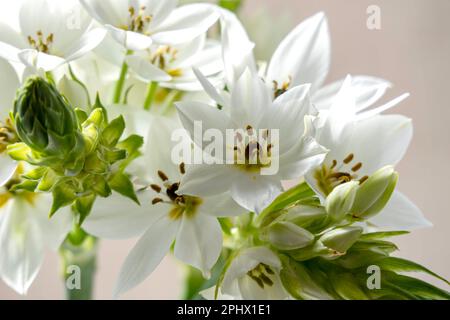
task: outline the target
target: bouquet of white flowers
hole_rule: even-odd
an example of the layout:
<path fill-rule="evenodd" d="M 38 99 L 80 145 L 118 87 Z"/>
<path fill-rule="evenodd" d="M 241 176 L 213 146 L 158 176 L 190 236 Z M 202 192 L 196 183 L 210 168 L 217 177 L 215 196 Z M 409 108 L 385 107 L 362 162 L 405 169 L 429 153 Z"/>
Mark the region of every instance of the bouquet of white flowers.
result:
<path fill-rule="evenodd" d="M 185 298 L 233 299 L 449 299 L 449 292 L 404 273 L 423 272 L 442 280 L 446 286 L 449 282 L 421 265 L 392 255 L 398 247 L 387 239 L 430 224 L 416 206 L 395 188 L 399 177 L 394 167 L 405 154 L 412 137 L 412 120 L 400 115 L 381 114 L 406 99 L 407 93 L 383 105 L 373 107 L 391 85 L 387 80 L 366 76 L 347 76 L 340 81 L 323 86 L 330 64 L 330 42 L 326 16 L 320 12 L 301 23 L 284 38 L 268 62 L 255 61 L 254 45 L 236 14 L 243 1 L 231 0 L 208 3 L 178 4 L 177 0 L 83 0 L 75 1 L 25 0 L 20 11 L 20 33 L 3 24 L 0 46 L 0 70 L 6 82 L 1 88 L 0 157 L 0 276 L 13 290 L 25 295 L 40 269 L 46 246 L 59 251 L 63 268 L 77 267 L 82 275 L 66 290 L 69 299 L 91 299 L 98 241 L 103 238 L 114 239 L 140 237 L 123 264 L 112 296 L 117 297 L 145 280 L 169 252 L 187 265 Z"/>

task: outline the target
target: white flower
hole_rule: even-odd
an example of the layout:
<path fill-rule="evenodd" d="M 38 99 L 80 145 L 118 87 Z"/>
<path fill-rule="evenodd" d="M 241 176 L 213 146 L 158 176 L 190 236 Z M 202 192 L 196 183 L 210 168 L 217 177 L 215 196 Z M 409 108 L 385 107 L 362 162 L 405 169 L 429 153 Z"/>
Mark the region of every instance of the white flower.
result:
<path fill-rule="evenodd" d="M 26 294 L 28 290 L 38 273 L 44 257 L 44 249 L 49 248 L 56 251 L 65 238 L 71 228 L 72 218 L 69 210 L 63 210 L 50 219 L 48 215 L 52 200 L 51 195 L 43 194 L 36 194 L 28 193 L 20 195 L 9 193 L 3 190 L 0 196 L 0 276 L 5 283 L 20 294 Z"/>
<path fill-rule="evenodd" d="M 159 85 L 163 87 L 176 89 L 186 91 L 200 91 L 202 88 L 191 68 L 197 68 L 209 78 L 217 84 L 222 77 L 223 64 L 222 59 L 222 52 L 220 43 L 212 40 L 206 40 L 206 34 L 202 34 L 188 43 L 177 45 L 153 45 L 145 51 L 139 51 L 127 57 L 126 61 L 130 67 L 137 75 L 142 80 L 147 82 L 152 81 L 159 81 Z"/>
<path fill-rule="evenodd" d="M 14 98 L 17 90 L 20 84 L 16 71 L 14 69 L 9 63 L 2 59 L 0 59 L 0 73 L 2 76 L 0 79 L 0 126 L 6 125 L 8 121 L 10 111 L 12 110 Z M 0 129 L 0 187 L 2 187 L 13 175 L 17 167 L 17 163 L 10 158 L 6 153 L 6 148 L 8 143 L 8 139 L 12 134 L 6 126 Z"/>
<path fill-rule="evenodd" d="M 325 156 L 325 151 L 311 136 L 310 115 L 315 113 L 308 96 L 309 85 L 295 87 L 272 102 L 269 91 L 261 79 L 247 70 L 233 86 L 230 95 L 221 96 L 205 78 L 197 71 L 198 76 L 208 94 L 224 109 L 220 110 L 209 105 L 195 102 L 178 102 L 177 108 L 184 127 L 190 132 L 191 137 L 195 137 L 195 122 L 201 121 L 204 130 L 211 129 L 218 129 L 223 137 L 227 137 L 227 130 L 241 130 L 248 133 L 253 132 L 257 134 L 265 131 L 269 137 L 278 129 L 279 141 L 261 140 L 256 142 L 243 140 L 236 145 L 228 140 L 225 148 L 239 158 L 245 154 L 245 166 L 236 161 L 231 164 L 224 151 L 224 159 L 218 159 L 227 164 L 204 164 L 194 166 L 183 179 L 181 189 L 183 193 L 195 195 L 214 195 L 230 190 L 233 199 L 246 209 L 258 213 L 274 200 L 282 192 L 281 181 L 300 177 L 311 168 L 321 163 Z M 268 165 L 278 164 L 278 170 L 270 175 L 261 175 Z M 262 163 L 253 160 L 262 156 L 267 155 L 267 160 Z M 200 141 L 195 141 L 199 146 Z"/>
<path fill-rule="evenodd" d="M 222 231 L 217 217 L 238 215 L 243 211 L 226 193 L 211 197 L 198 197 L 188 196 L 178 191 L 182 176 L 189 170 L 183 163 L 173 164 L 171 160 L 171 152 L 174 142 L 169 142 L 173 131 L 180 127 L 174 122 L 156 116 L 150 125 L 145 148 L 144 163 L 150 186 L 138 192 L 141 203 L 141 208 L 131 202 L 117 201 L 113 197 L 103 201 L 101 199 L 96 203 L 92 213 L 85 222 L 84 227 L 89 233 L 103 237 L 125 238 L 135 235 L 141 235 L 139 240 L 123 264 L 115 290 L 115 296 L 122 294 L 146 279 L 154 270 L 169 251 L 172 244 L 175 240 L 174 254 L 177 258 L 201 270 L 205 276 L 209 276 L 210 270 L 216 262 L 222 250 Z"/>
<path fill-rule="evenodd" d="M 307 83 L 311 84 L 311 98 L 313 103 L 318 110 L 327 109 L 342 85 L 343 79 L 322 87 L 328 73 L 331 61 L 330 40 L 327 21 L 325 13 L 321 12 L 302 22 L 283 39 L 273 54 L 268 64 L 263 64 L 259 71 L 265 82 L 272 90 L 273 97 L 280 95 L 290 88 Z M 253 54 L 254 45 L 249 38 L 244 28 L 234 14 L 226 10 L 222 10 L 221 22 L 223 51 L 226 74 L 229 87 L 242 73 L 246 67 L 256 70 L 256 64 Z M 391 85 L 388 81 L 368 76 L 356 76 L 353 82 L 356 98 L 357 108 L 362 110 L 370 106 L 381 98 Z"/>
<path fill-rule="evenodd" d="M 206 4 L 197 4 L 185 5 L 177 8 L 177 0 L 166 0 L 162 1 L 146 0 L 80 0 L 88 12 L 99 22 L 107 28 L 114 39 L 124 47 L 130 50 L 141 50 L 149 48 L 153 43 L 157 44 L 174 45 L 189 42 L 208 30 L 218 19 L 218 14 L 214 6 Z"/>
<path fill-rule="evenodd" d="M 228 300 L 231 296 L 235 299 L 252 300 L 282 300 L 290 298 L 282 285 L 279 274 L 282 267 L 280 259 L 271 250 L 266 247 L 254 247 L 242 250 L 232 261 L 225 274 L 222 285 L 219 292 Z"/>
<path fill-rule="evenodd" d="M 322 165 L 312 170 L 306 175 L 306 179 L 312 188 L 319 194 L 323 196 L 328 195 L 335 186 L 352 180 L 363 181 L 379 169 L 387 165 L 396 165 L 403 157 L 406 152 L 412 138 L 413 130 L 411 119 L 398 115 L 379 115 L 378 113 L 401 102 L 404 96 L 395 99 L 385 105 L 364 113 L 359 113 L 356 106 L 351 77 L 349 75 L 345 80 L 330 109 L 322 112 L 318 120 L 317 141 L 322 145 L 330 150 Z M 381 228 L 407 230 L 430 225 L 418 208 L 396 190 L 393 196 L 385 209 L 369 221 Z"/>
<path fill-rule="evenodd" d="M 20 11 L 20 33 L 5 25 L 0 25 L 1 38 L 0 47 L 0 55 L 8 60 L 21 63 L 34 70 L 50 71 L 68 62 L 78 59 L 96 47 L 103 39 L 105 35 L 105 30 L 91 28 L 91 18 L 80 8 L 78 3 L 73 1 L 27 0 L 22 3 Z"/>

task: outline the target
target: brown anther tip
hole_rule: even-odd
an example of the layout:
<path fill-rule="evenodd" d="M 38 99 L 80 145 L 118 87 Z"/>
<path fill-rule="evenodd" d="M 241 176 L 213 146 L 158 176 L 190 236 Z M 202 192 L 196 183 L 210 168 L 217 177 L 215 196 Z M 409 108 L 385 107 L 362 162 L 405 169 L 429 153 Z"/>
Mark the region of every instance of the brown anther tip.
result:
<path fill-rule="evenodd" d="M 354 158 L 354 154 L 350 154 L 342 161 L 346 164 L 350 163 L 353 159 Z"/>
<path fill-rule="evenodd" d="M 359 181 L 361 185 L 362 184 L 370 177 L 367 176 L 362 177 Z"/>
<path fill-rule="evenodd" d="M 360 161 L 359 163 L 352 167 L 351 169 L 354 173 L 355 172 L 361 169 L 362 165 L 362 164 Z"/>
<path fill-rule="evenodd" d="M 337 161 L 335 160 L 332 161 L 332 167 L 331 165 L 330 169 L 334 169 L 337 165 Z"/>
<path fill-rule="evenodd" d="M 167 181 L 169 180 L 166 174 L 163 172 L 159 170 L 158 173 L 158 175 L 162 181 Z"/>
<path fill-rule="evenodd" d="M 160 193 L 162 189 L 159 185 L 153 184 L 150 185 L 150 186 L 155 192 Z"/>
<path fill-rule="evenodd" d="M 163 202 L 163 199 L 159 198 L 154 198 L 152 201 L 152 205 L 157 205 L 155 204 L 159 203 Z"/>
<path fill-rule="evenodd" d="M 185 168 L 185 164 L 183 161 L 179 166 L 179 170 L 182 175 L 184 175 L 186 173 Z"/>

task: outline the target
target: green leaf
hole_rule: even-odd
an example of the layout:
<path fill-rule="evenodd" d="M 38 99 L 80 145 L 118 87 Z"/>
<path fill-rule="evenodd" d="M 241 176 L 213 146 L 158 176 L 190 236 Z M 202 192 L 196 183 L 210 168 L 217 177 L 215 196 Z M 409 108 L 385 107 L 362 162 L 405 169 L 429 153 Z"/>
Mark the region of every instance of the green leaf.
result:
<path fill-rule="evenodd" d="M 102 139 L 103 141 L 107 146 L 112 147 L 116 145 L 123 133 L 125 129 L 125 121 L 123 117 L 124 116 L 119 116 L 119 117 L 111 121 L 103 131 L 102 134 Z"/>
<path fill-rule="evenodd" d="M 436 278 L 441 280 L 450 286 L 450 283 L 444 278 L 417 263 L 404 259 L 396 257 L 389 257 L 384 259 L 377 263 L 380 268 L 395 272 L 422 272 L 430 275 Z"/>
<path fill-rule="evenodd" d="M 304 265 L 293 260 L 286 256 L 281 257 L 283 267 L 280 273 L 280 277 L 284 287 L 294 298 L 302 300 L 332 300 L 333 296 L 314 280 L 309 271 Z"/>
<path fill-rule="evenodd" d="M 361 235 L 360 239 L 363 240 L 377 240 L 391 237 L 405 235 L 410 233 L 407 231 L 389 231 L 387 232 L 378 232 L 368 233 Z"/>
<path fill-rule="evenodd" d="M 351 273 L 335 272 L 330 272 L 330 280 L 332 285 L 334 289 L 343 299 L 350 300 L 368 300 L 369 298 L 361 288 L 358 284 L 357 280 Z"/>
<path fill-rule="evenodd" d="M 126 197 L 127 197 L 135 202 L 139 205 L 140 205 L 139 201 L 136 195 L 133 184 L 127 175 L 123 173 L 119 172 L 115 174 L 114 174 L 112 178 L 109 180 L 109 184 L 112 189 L 117 192 Z"/>
<path fill-rule="evenodd" d="M 382 279 L 382 285 L 386 286 L 410 296 L 410 298 L 422 299 L 429 300 L 450 300 L 450 292 L 443 290 L 421 280 L 414 278 L 394 273 L 384 273 Z"/>

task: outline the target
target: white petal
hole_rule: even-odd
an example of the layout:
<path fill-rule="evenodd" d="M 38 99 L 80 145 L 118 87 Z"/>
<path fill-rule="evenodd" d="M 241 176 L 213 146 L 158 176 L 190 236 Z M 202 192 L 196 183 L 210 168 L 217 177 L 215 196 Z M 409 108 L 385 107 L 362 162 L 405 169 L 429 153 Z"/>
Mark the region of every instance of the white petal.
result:
<path fill-rule="evenodd" d="M 299 141 L 290 151 L 280 156 L 280 169 L 279 174 L 282 178 L 282 180 L 287 180 L 299 178 L 311 169 L 320 165 L 326 157 L 328 150 L 319 144 L 317 142 L 314 138 L 307 136 L 299 139 Z"/>
<path fill-rule="evenodd" d="M 262 117 L 272 105 L 272 101 L 266 86 L 258 76 L 252 73 L 250 69 L 246 69 L 234 87 L 231 94 L 231 118 L 236 126 L 235 128 L 245 128 L 249 125 L 256 127 Z"/>
<path fill-rule="evenodd" d="M 214 129 L 219 130 L 223 137 L 225 137 L 226 129 L 234 128 L 231 125 L 231 121 L 227 113 L 215 107 L 199 102 L 178 102 L 176 105 L 179 117 L 183 126 L 189 133 L 196 144 L 201 148 L 206 147 L 206 145 L 202 145 L 203 135 L 204 132 L 209 129 Z M 196 127 L 198 132 L 196 135 Z"/>
<path fill-rule="evenodd" d="M 337 147 L 338 149 L 345 150 L 347 155 L 353 153 L 355 157 L 355 161 L 361 162 L 363 166 L 358 172 L 359 176 L 370 175 L 379 169 L 387 165 L 395 165 L 402 159 L 408 148 L 413 134 L 413 128 L 411 119 L 398 115 L 381 115 L 356 123 L 354 129 L 353 134 L 350 141 Z M 335 159 L 339 161 L 344 159 Z"/>
<path fill-rule="evenodd" d="M 254 45 L 250 40 L 243 26 L 235 14 L 227 10 L 221 10 L 221 23 L 222 35 L 223 57 L 228 88 L 231 89 L 235 83 L 241 76 L 248 67 L 252 73 L 256 73 L 256 64 L 253 53 Z"/>
<path fill-rule="evenodd" d="M 1 167 L 0 176 L 0 187 L 4 186 L 12 177 L 14 174 L 18 165 L 17 162 L 13 161 L 9 156 L 3 153 L 1 154 L 0 155 L 0 169 Z"/>
<path fill-rule="evenodd" d="M 0 58 L 2 58 L 7 60 L 11 62 L 20 62 L 19 55 L 20 51 L 21 50 L 9 44 L 2 42 L 0 42 Z"/>
<path fill-rule="evenodd" d="M 222 285 L 222 293 L 234 296 L 240 295 L 236 292 L 237 286 L 237 280 L 242 277 L 261 263 L 263 263 L 273 268 L 278 272 L 281 270 L 281 263 L 278 257 L 267 247 L 252 247 L 254 248 L 245 249 L 239 253 L 237 257 L 232 261 L 224 277 Z"/>
<path fill-rule="evenodd" d="M 36 196 L 32 205 L 28 210 L 31 210 L 38 225 L 43 238 L 43 240 L 46 246 L 56 252 L 72 228 L 73 224 L 73 218 L 72 213 L 69 207 L 66 207 L 59 210 L 53 217 L 49 218 L 49 214 L 52 203 L 52 198 L 51 194 L 40 194 Z"/>
<path fill-rule="evenodd" d="M 116 297 L 135 287 L 149 276 L 159 264 L 169 250 L 171 245 L 175 238 L 178 231 L 180 222 L 172 220 L 169 217 L 165 216 L 149 227 L 149 228 L 143 235 L 129 254 L 121 268 L 118 280 L 114 292 L 114 296 Z"/>
<path fill-rule="evenodd" d="M 383 112 L 392 108 L 399 104 L 410 96 L 410 93 L 406 93 L 388 102 L 381 106 L 359 113 L 356 118 L 357 120 L 361 120 L 369 118 L 382 113 Z"/>
<path fill-rule="evenodd" d="M 193 70 L 196 76 L 200 82 L 203 88 L 208 95 L 220 105 L 227 107 L 229 107 L 230 106 L 226 106 L 226 102 L 225 100 L 211 83 L 203 74 L 199 69 L 195 68 Z"/>
<path fill-rule="evenodd" d="M 432 223 L 427 220 L 419 208 L 409 200 L 406 196 L 396 190 L 387 205 L 379 214 L 370 219 L 370 222 L 382 229 L 393 230 L 395 231 L 402 230 L 408 231 L 432 226 Z"/>
<path fill-rule="evenodd" d="M 211 269 L 217 261 L 220 255 L 222 247 L 222 232 L 218 219 L 201 213 L 197 213 L 196 217 L 189 217 L 183 216 L 176 240 L 174 252 L 175 256 L 182 261 L 195 267 L 202 271 L 203 275 L 207 278 L 209 278 Z"/>
<path fill-rule="evenodd" d="M 96 28 L 86 33 L 76 42 L 70 47 L 66 49 L 64 54 L 63 54 L 68 62 L 75 60 L 81 57 L 94 49 L 102 42 L 106 35 L 106 30 L 104 29 Z"/>
<path fill-rule="evenodd" d="M 153 41 L 151 37 L 136 32 L 128 31 L 115 27 L 111 25 L 106 25 L 105 27 L 110 33 L 113 38 L 120 44 L 126 48 L 130 50 L 135 51 L 144 50 L 148 48 L 152 45 Z"/>
<path fill-rule="evenodd" d="M 267 78 L 269 84 L 276 80 L 280 85 L 287 81 L 292 77 L 291 85 L 295 86 L 300 84 L 311 83 L 314 90 L 320 87 L 324 81 L 329 70 L 330 62 L 330 43 L 327 20 L 324 13 L 321 12 L 303 22 L 290 33 L 281 43 L 274 54 L 268 68 Z"/>
<path fill-rule="evenodd" d="M 127 20 L 129 16 L 129 0 L 116 0 L 112 1 L 98 0 L 79 0 L 88 13 L 95 19 L 104 25 L 108 24 L 117 26 L 122 25 L 127 25 Z"/>
<path fill-rule="evenodd" d="M 258 214 L 272 202 L 282 191 L 282 186 L 276 176 L 262 176 L 258 173 L 251 174 L 249 173 L 243 173 L 235 179 L 230 191 L 233 198 L 240 206 L 250 211 Z"/>
<path fill-rule="evenodd" d="M 136 73 L 138 77 L 145 81 L 149 82 L 154 81 L 169 81 L 173 78 L 171 76 L 161 69 L 160 69 L 142 57 L 136 55 L 126 56 L 126 61 L 132 70 Z"/>
<path fill-rule="evenodd" d="M 185 174 L 182 178 L 179 190 L 180 194 L 203 196 L 210 196 L 224 193 L 224 192 L 228 191 L 239 173 L 236 169 L 229 165 L 208 165 L 205 164 L 201 165 L 195 165 L 189 166 Z"/>
<path fill-rule="evenodd" d="M 231 217 L 240 215 L 245 213 L 245 209 L 239 206 L 231 197 L 230 192 L 224 193 L 219 195 L 202 198 L 202 202 L 201 211 L 206 214 L 211 215 L 217 217 Z"/>
<path fill-rule="evenodd" d="M 218 19 L 219 15 L 214 6 L 206 4 L 192 4 L 188 5 L 182 6 L 172 11 L 168 18 L 158 27 L 152 37 L 156 43 L 174 45 L 187 42 L 206 32 Z"/>
<path fill-rule="evenodd" d="M 0 78 L 0 121 L 4 121 L 8 117 L 11 110 L 13 106 L 15 96 L 20 84 L 18 76 L 14 68 L 7 62 L 1 59 L 0 60 L 0 74 L 2 75 Z"/>
<path fill-rule="evenodd" d="M 392 84 L 386 80 L 368 76 L 354 76 L 352 80 L 352 86 L 354 91 L 356 108 L 358 110 L 362 110 L 368 108 L 380 99 L 385 93 L 387 89 L 392 87 Z M 336 95 L 342 86 L 344 79 L 343 79 L 325 86 L 316 91 L 312 97 L 315 107 L 319 110 L 325 110 L 330 108 Z"/>
<path fill-rule="evenodd" d="M 24 40 L 20 33 L 15 30 L 8 25 L 0 22 L 0 42 L 6 43 L 7 44 L 15 48 L 22 49 L 26 48 L 27 44 Z M 3 50 L 2 49 L 0 54 L 4 54 Z"/>
<path fill-rule="evenodd" d="M 110 198 L 98 198 L 95 203 L 91 213 L 83 224 L 83 228 L 89 233 L 101 238 L 114 239 L 124 239 L 143 234 L 153 223 L 169 210 L 164 203 L 153 206 L 150 201 L 158 195 L 149 191 L 142 192 L 138 192 L 138 196 L 141 203 L 141 207 L 129 199 L 117 194 L 113 194 Z"/>
<path fill-rule="evenodd" d="M 24 200 L 11 199 L 1 210 L 0 215 L 7 215 L 3 219 L 0 229 L 0 265 L 1 277 L 5 282 L 9 286 L 20 294 L 26 294 L 37 274 L 42 263 L 44 252 L 44 247 L 43 239 L 38 226 L 30 215 L 34 213 Z"/>
<path fill-rule="evenodd" d="M 37 71 L 42 70 L 47 71 L 51 71 L 64 64 L 66 60 L 60 57 L 55 56 L 51 55 L 31 49 L 27 49 L 21 51 L 18 55 L 20 60 L 25 66 L 30 67 Z"/>

